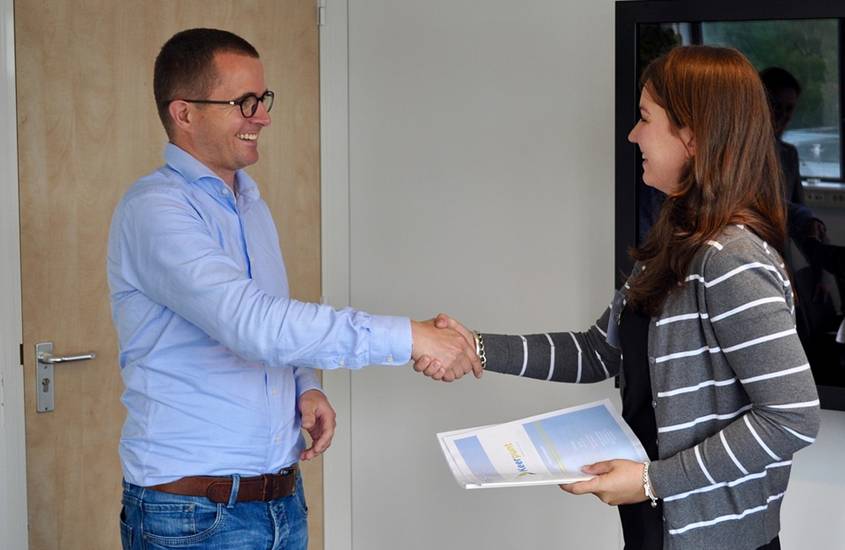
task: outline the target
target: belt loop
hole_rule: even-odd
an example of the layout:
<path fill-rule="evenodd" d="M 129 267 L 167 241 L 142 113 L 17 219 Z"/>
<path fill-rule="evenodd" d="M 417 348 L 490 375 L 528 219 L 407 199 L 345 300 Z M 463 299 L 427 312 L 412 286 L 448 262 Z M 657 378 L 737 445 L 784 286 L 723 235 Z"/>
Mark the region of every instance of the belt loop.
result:
<path fill-rule="evenodd" d="M 239 490 L 240 480 L 240 474 L 232 474 L 232 486 L 229 498 L 227 505 L 227 508 L 232 508 L 236 505 Z"/>

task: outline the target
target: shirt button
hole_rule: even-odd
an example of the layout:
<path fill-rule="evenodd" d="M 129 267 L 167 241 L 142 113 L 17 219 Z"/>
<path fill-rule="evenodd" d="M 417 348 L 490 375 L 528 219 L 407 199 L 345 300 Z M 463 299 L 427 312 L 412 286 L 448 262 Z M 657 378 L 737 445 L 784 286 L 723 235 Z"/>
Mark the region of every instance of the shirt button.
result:
<path fill-rule="evenodd" d="M 386 359 L 388 363 L 393 363 L 394 361 L 394 359 L 392 355 L 388 355 Z"/>
<path fill-rule="evenodd" d="M 276 394 L 277 396 L 279 392 L 277 388 L 275 388 L 275 387 L 271 389 L 271 394 L 275 396 Z"/>
<path fill-rule="evenodd" d="M 652 407 L 655 408 L 656 408 L 657 404 L 657 402 L 656 401 L 652 401 Z"/>
<path fill-rule="evenodd" d="M 345 359 L 340 359 L 338 363 L 340 367 L 345 367 L 346 363 Z"/>
<path fill-rule="evenodd" d="M 280 436 L 276 436 L 274 439 L 274 443 L 279 444 L 281 443 L 281 438 Z"/>

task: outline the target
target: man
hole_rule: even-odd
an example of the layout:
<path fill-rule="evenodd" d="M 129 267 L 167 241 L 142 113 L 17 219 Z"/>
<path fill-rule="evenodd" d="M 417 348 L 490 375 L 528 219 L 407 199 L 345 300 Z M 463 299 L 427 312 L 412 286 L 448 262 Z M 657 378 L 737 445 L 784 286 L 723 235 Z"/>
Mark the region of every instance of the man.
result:
<path fill-rule="evenodd" d="M 802 90 L 798 81 L 791 73 L 779 67 L 769 67 L 760 72 L 760 76 L 766 90 L 772 115 L 772 124 L 779 151 L 786 186 L 784 191 L 786 200 L 791 203 L 798 204 L 804 204 L 804 194 L 800 181 L 798 152 L 794 146 L 783 141 L 783 135 L 793 116 Z"/>
<path fill-rule="evenodd" d="M 810 209 L 806 207 L 803 187 L 800 180 L 798 151 L 794 145 L 783 141 L 783 135 L 793 117 L 802 89 L 798 81 L 791 73 L 779 67 L 769 67 L 760 72 L 760 77 L 768 96 L 772 117 L 772 123 L 784 178 L 784 196 L 788 206 L 788 229 L 790 236 L 799 247 L 803 247 L 803 240 L 809 237 L 816 239 L 823 238 L 826 231 L 824 223 L 815 217 Z"/>
<path fill-rule="evenodd" d="M 784 180 L 784 196 L 787 208 L 787 228 L 789 237 L 804 257 L 808 267 L 798 269 L 803 261 L 797 261 L 790 247 L 786 248 L 785 260 L 792 274 L 794 287 L 798 296 L 798 305 L 796 309 L 797 329 L 811 363 L 821 361 L 816 356 L 817 350 L 822 348 L 817 340 L 819 335 L 835 329 L 837 321 L 832 299 L 823 274 L 823 257 L 815 252 L 826 239 L 826 226 L 805 203 L 805 196 L 800 173 L 799 153 L 795 146 L 783 140 L 783 135 L 793 118 L 802 90 L 800 83 L 791 73 L 780 67 L 768 67 L 760 72 L 760 77 L 766 91 L 772 116 L 772 124 Z"/>
<path fill-rule="evenodd" d="M 284 266 L 273 221 L 255 183 L 242 169 L 258 161 L 257 143 L 263 128 L 269 125 L 274 96 L 265 83 L 262 63 L 254 47 L 236 35 L 215 29 L 192 29 L 175 34 L 162 48 L 154 68 L 155 101 L 170 142 L 165 146 L 165 165 L 134 183 L 115 210 L 109 237 L 108 272 L 114 321 L 117 328 L 127 416 L 120 443 L 124 488 L 121 534 L 125 550 L 146 544 L 198 548 L 265 548 L 304 549 L 307 545 L 306 510 L 297 461 L 312 459 L 331 445 L 336 415 L 321 390 L 313 368 L 359 368 L 369 364 L 402 365 L 425 354 L 437 358 L 442 366 L 433 377 L 450 381 L 473 369 L 480 376 L 480 364 L 469 338 L 425 323 L 290 300 Z M 305 450 L 299 426 L 311 433 L 312 446 Z"/>

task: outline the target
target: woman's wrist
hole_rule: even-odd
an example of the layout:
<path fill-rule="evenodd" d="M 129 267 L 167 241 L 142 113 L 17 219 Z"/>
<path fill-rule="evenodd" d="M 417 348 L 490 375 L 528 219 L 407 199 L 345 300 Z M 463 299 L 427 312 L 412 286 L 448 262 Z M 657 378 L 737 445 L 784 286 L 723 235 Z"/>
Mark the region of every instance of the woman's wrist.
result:
<path fill-rule="evenodd" d="M 656 496 L 653 489 L 649 475 L 649 467 L 650 463 L 646 461 L 647 462 L 643 462 L 642 479 L 643 489 L 646 496 L 650 501 L 651 507 L 656 507 L 658 498 Z"/>
<path fill-rule="evenodd" d="M 482 369 L 486 369 L 486 364 L 487 360 L 486 355 L 484 344 L 483 337 L 480 332 L 474 331 L 472 333 L 474 338 L 476 353 L 480 361 Z"/>

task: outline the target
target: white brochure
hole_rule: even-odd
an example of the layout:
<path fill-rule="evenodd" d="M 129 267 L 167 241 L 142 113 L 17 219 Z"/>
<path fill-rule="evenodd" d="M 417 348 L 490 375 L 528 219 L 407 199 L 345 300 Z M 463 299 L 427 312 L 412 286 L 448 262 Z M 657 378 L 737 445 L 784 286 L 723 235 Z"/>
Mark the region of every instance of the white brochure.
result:
<path fill-rule="evenodd" d="M 551 412 L 502 424 L 445 432 L 437 434 L 443 452 L 457 482 L 466 489 L 569 483 L 594 477 L 580 471 L 583 466 L 604 460 L 627 459 L 642 462 L 648 460 L 643 446 L 609 401 L 605 400 L 595 402 Z"/>

